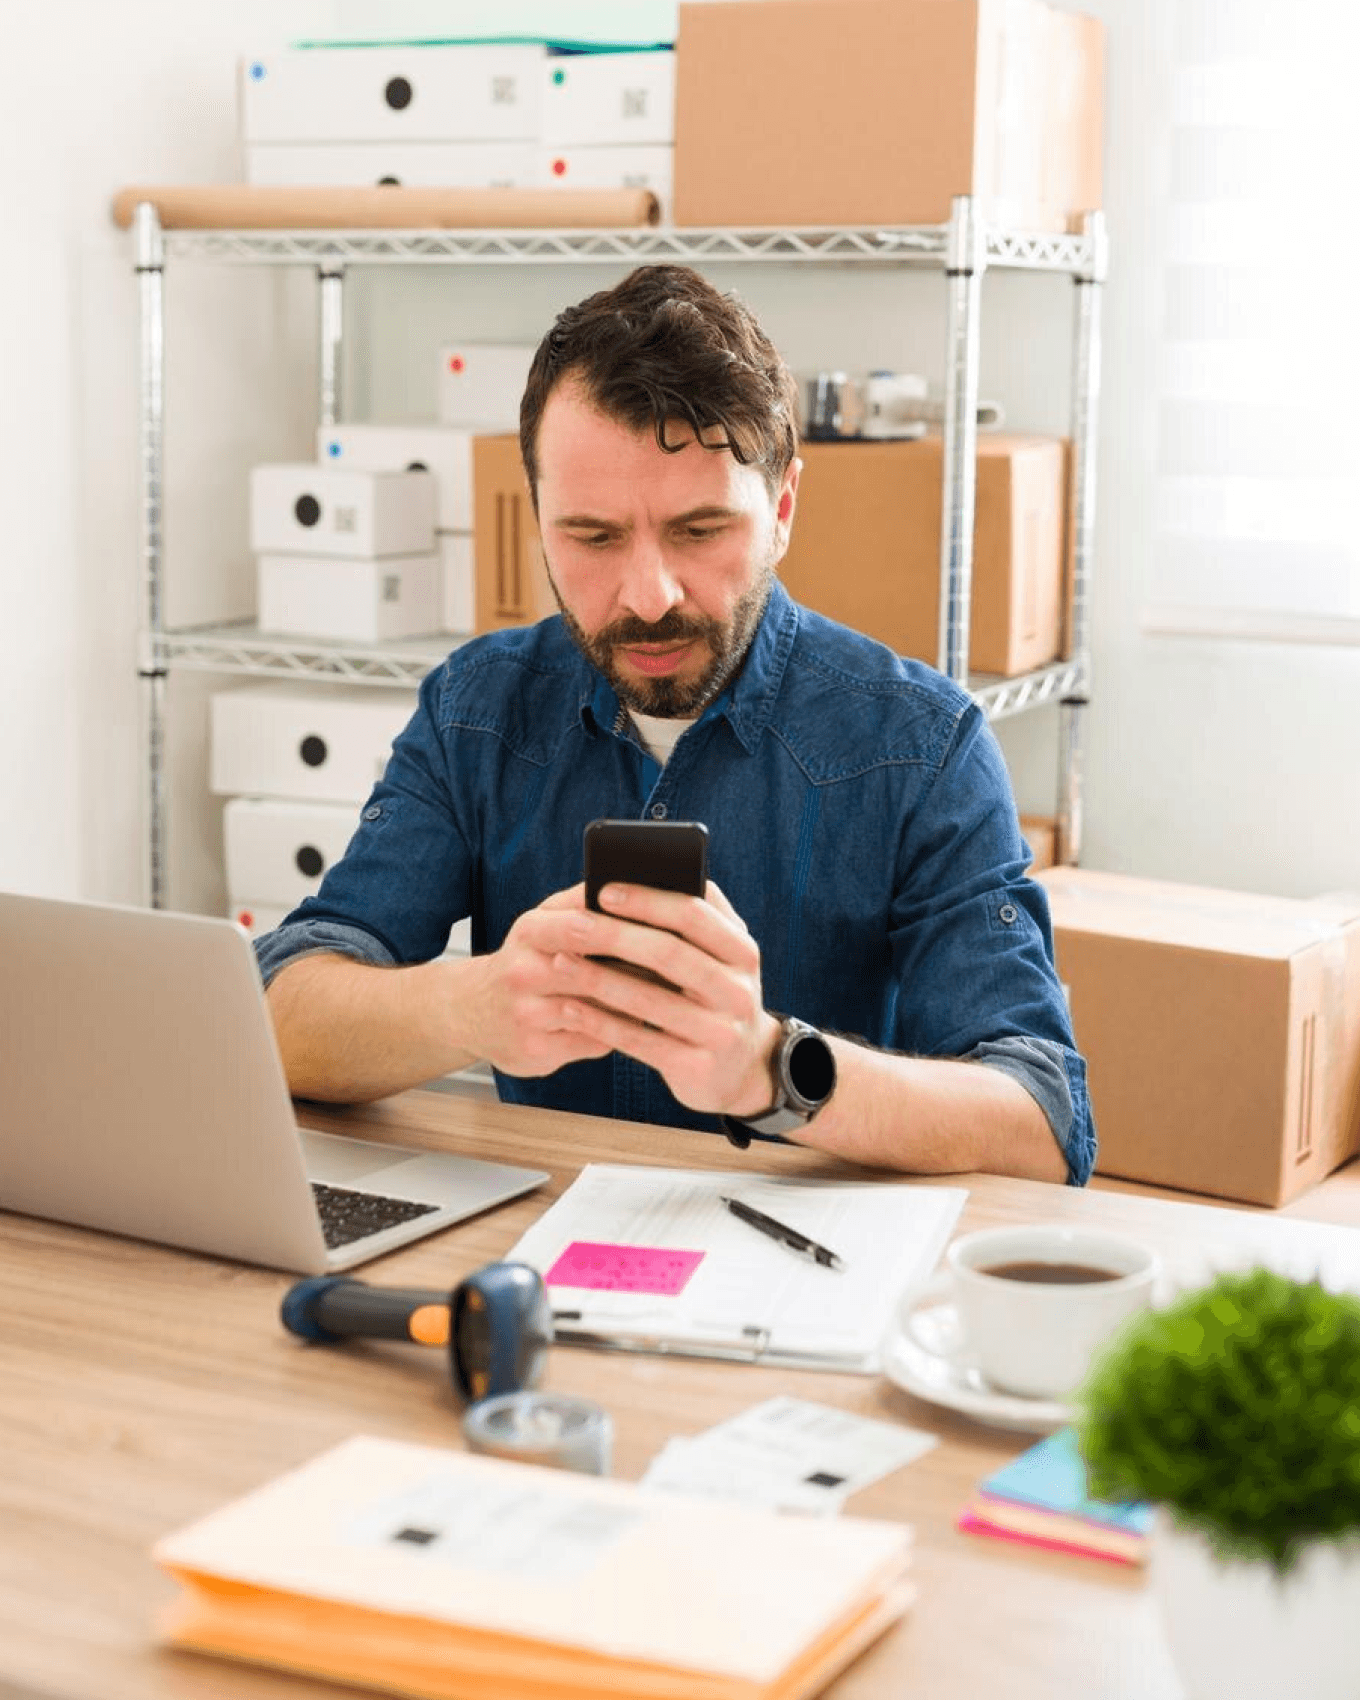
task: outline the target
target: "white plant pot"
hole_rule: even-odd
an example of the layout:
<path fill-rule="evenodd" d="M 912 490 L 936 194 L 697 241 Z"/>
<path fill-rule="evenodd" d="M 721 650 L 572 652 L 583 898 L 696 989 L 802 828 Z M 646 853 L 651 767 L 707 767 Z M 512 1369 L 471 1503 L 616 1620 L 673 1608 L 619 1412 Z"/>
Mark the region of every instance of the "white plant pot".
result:
<path fill-rule="evenodd" d="M 1266 1563 L 1218 1562 L 1200 1535 L 1176 1529 L 1161 1511 L 1155 1515 L 1150 1572 L 1171 1654 L 1189 1700 L 1352 1700 L 1360 1700 L 1360 1539 L 1315 1543 L 1303 1551 L 1293 1569 L 1282 1579 Z"/>

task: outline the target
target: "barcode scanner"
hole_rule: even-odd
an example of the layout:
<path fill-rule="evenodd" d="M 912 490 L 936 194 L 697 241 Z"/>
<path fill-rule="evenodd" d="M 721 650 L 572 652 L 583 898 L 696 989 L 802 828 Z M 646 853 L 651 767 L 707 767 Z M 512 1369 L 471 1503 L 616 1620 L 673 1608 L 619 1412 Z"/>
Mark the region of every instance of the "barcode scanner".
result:
<path fill-rule="evenodd" d="M 539 1381 L 553 1336 L 552 1317 L 544 1283 L 536 1270 L 523 1263 L 498 1261 L 473 1273 L 449 1291 L 376 1287 L 352 1277 L 313 1277 L 296 1282 L 284 1295 L 280 1318 L 288 1331 L 311 1343 L 328 1344 L 355 1337 L 403 1340 L 430 1346 L 447 1346 L 453 1387 L 465 1403 L 532 1387 Z"/>

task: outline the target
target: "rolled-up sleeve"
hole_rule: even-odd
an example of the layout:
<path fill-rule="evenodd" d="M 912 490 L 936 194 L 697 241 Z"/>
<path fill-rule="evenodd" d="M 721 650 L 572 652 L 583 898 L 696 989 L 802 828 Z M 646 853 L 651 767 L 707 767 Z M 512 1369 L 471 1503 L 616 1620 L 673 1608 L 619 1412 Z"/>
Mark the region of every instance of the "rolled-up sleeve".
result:
<path fill-rule="evenodd" d="M 284 966 L 307 955 L 336 954 L 376 966 L 395 966 L 397 958 L 378 936 L 364 928 L 352 924 L 320 918 L 313 920 L 285 921 L 282 925 L 253 942 L 263 984 L 267 987 Z"/>
<path fill-rule="evenodd" d="M 899 987 L 897 1043 L 908 1053 L 967 1058 L 1011 1074 L 1042 1108 L 1067 1163 L 1069 1184 L 1084 1186 L 1094 1168 L 1096 1144 L 1083 1060 L 1076 1048 L 1065 997 L 1055 969 L 1046 892 L 1027 875 L 1028 859 L 1002 754 L 979 711 L 972 705 L 961 717 L 950 750 L 907 824 L 902 841 L 894 922 L 894 951 Z M 916 987 L 930 987 L 929 996 L 914 995 Z"/>

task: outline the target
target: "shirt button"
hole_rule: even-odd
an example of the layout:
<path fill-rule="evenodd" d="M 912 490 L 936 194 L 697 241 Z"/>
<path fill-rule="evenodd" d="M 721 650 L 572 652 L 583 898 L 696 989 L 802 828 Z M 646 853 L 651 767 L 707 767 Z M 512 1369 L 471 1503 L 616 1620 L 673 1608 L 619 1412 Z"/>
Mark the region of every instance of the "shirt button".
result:
<path fill-rule="evenodd" d="M 999 919 L 1007 925 L 1013 924 L 1018 918 L 1018 909 L 1012 904 L 1008 902 L 999 907 L 998 913 Z"/>
<path fill-rule="evenodd" d="M 666 819 L 668 812 L 667 806 L 663 803 L 658 802 L 652 805 L 649 812 L 652 819 L 660 821 Z"/>
<path fill-rule="evenodd" d="M 363 820 L 372 821 L 380 818 L 382 811 L 381 806 L 373 804 L 366 807 L 363 811 Z"/>

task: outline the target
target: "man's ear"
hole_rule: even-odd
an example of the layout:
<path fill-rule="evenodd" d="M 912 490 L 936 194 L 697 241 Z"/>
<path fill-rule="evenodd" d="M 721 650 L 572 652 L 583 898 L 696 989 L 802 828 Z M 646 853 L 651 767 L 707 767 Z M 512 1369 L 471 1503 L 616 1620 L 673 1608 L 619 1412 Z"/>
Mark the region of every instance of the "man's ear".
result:
<path fill-rule="evenodd" d="M 799 481 L 803 464 L 796 456 L 789 464 L 775 499 L 775 562 L 781 560 L 788 548 L 795 509 Z"/>

